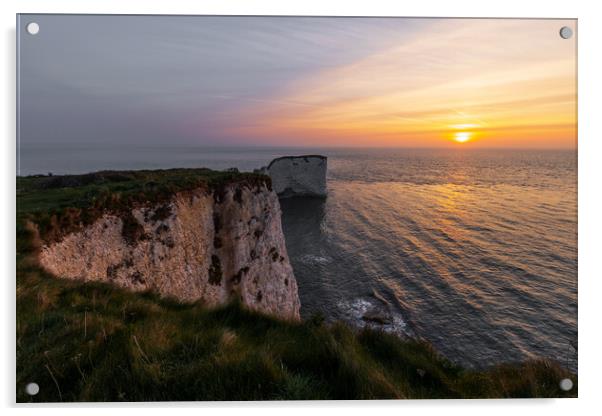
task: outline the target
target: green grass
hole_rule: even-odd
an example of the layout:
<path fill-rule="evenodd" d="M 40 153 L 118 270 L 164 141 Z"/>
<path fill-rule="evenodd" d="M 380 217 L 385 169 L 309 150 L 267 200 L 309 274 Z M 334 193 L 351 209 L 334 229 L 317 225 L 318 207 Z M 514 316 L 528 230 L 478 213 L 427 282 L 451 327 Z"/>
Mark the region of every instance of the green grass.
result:
<path fill-rule="evenodd" d="M 160 182 L 177 171 L 133 173 L 136 183 L 115 182 L 82 184 L 70 187 L 47 188 L 39 182 L 42 178 L 18 178 L 17 298 L 17 401 L 107 401 L 343 399 L 538 397 L 576 397 L 577 378 L 552 361 L 537 361 L 503 365 L 480 371 L 467 370 L 451 364 L 424 342 L 399 339 L 395 336 L 372 330 L 355 331 L 341 323 L 327 324 L 318 318 L 297 323 L 281 321 L 249 311 L 239 304 L 229 304 L 217 309 L 208 309 L 199 303 L 183 304 L 148 293 L 133 293 L 105 284 L 87 284 L 54 277 L 41 270 L 35 261 L 36 245 L 33 232 L 22 224 L 26 219 L 51 218 L 50 212 L 58 218 L 72 208 L 83 211 L 94 204 L 96 187 L 109 187 L 103 209 L 116 209 L 110 203 L 115 192 L 135 202 L 158 197 L 144 193 L 149 181 Z M 181 174 L 215 189 L 227 181 L 250 179 L 244 175 L 209 176 L 188 171 Z M 558 382 L 568 376 L 576 385 L 570 393 L 560 391 Z M 25 394 L 24 386 L 35 381 L 40 387 L 40 393 L 32 398 Z M 190 189 L 181 182 L 168 180 L 161 185 L 169 189 Z"/>
<path fill-rule="evenodd" d="M 78 229 L 92 222 L 106 212 L 121 214 L 129 212 L 133 206 L 158 203 L 168 200 L 175 192 L 185 192 L 200 188 L 213 192 L 216 198 L 220 197 L 226 184 L 239 183 L 252 187 L 265 184 L 271 189 L 271 182 L 269 176 L 251 173 L 223 172 L 201 168 L 195 169 L 144 170 L 134 171 L 104 171 L 80 175 L 46 176 L 39 175 L 35 176 L 17 177 L 17 227 L 24 225 L 24 220 L 28 219 L 37 224 L 42 240 L 57 240 L 64 234 Z"/>

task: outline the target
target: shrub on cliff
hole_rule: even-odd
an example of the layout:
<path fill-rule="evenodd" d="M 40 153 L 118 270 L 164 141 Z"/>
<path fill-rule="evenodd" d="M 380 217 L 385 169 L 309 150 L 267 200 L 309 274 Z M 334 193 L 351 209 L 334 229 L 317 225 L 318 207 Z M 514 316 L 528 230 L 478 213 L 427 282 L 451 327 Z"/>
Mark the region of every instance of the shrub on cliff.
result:
<path fill-rule="evenodd" d="M 23 226 L 25 220 L 30 219 L 38 226 L 41 238 L 48 241 L 59 239 L 64 234 L 90 224 L 105 213 L 109 212 L 120 214 L 130 211 L 133 206 L 151 204 L 155 205 L 170 198 L 174 193 L 205 189 L 214 194 L 216 198 L 220 198 L 226 184 L 240 183 L 251 188 L 266 186 L 271 189 L 271 181 L 269 177 L 262 174 L 214 171 L 209 169 L 193 169 L 142 170 L 134 171 L 104 171 L 80 175 L 44 176 L 37 175 L 17 178 L 17 227 Z"/>

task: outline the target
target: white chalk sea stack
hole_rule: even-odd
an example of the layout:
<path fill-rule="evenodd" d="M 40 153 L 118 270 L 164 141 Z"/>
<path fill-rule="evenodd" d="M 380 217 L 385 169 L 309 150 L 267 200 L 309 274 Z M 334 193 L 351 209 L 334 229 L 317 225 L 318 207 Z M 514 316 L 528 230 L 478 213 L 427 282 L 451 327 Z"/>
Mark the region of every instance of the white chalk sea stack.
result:
<path fill-rule="evenodd" d="M 203 300 L 208 306 L 223 304 L 236 297 L 249 308 L 284 319 L 299 320 L 300 304 L 296 282 L 288 256 L 281 224 L 281 211 L 277 195 L 264 184 L 252 188 L 233 183 L 218 194 L 201 189 L 175 194 L 170 200 L 159 205 L 134 208 L 126 215 L 105 214 L 83 230 L 66 235 L 60 241 L 45 245 L 40 250 L 40 264 L 55 276 L 79 280 L 107 282 L 136 291 L 152 290 L 162 295 L 185 301 Z"/>
<path fill-rule="evenodd" d="M 307 196 L 326 197 L 327 193 L 326 184 L 327 157 L 319 155 L 304 155 L 302 156 L 286 156 L 275 159 L 265 168 L 266 173 L 271 177 L 273 190 L 282 198 L 293 196 Z"/>

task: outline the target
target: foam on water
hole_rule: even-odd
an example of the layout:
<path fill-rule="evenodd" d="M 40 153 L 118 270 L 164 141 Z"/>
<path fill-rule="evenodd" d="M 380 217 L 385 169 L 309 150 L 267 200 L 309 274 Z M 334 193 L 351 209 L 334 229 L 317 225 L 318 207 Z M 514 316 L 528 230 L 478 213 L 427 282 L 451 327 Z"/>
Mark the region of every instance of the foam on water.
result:
<path fill-rule="evenodd" d="M 341 300 L 336 304 L 343 314 L 344 320 L 353 326 L 359 328 L 368 327 L 378 329 L 388 333 L 392 333 L 402 337 L 410 336 L 414 335 L 407 325 L 401 314 L 390 310 L 377 301 L 373 301 L 365 298 L 358 298 L 351 300 Z M 370 317 L 371 313 L 376 319 Z"/>
<path fill-rule="evenodd" d="M 308 264 L 327 264 L 332 262 L 332 259 L 327 257 L 320 256 L 311 254 L 306 254 L 299 257 L 299 261 Z"/>

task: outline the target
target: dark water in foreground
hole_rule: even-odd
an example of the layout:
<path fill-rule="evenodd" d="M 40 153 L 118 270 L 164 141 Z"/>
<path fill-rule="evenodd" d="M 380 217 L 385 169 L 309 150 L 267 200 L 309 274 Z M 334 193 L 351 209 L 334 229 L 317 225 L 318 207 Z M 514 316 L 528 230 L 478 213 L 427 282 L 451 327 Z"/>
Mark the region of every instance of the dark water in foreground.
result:
<path fill-rule="evenodd" d="M 289 253 L 299 285 L 303 316 L 319 312 L 332 319 L 343 319 L 354 325 L 374 325 L 395 333 L 424 337 L 451 360 L 472 367 L 541 356 L 551 357 L 576 371 L 576 354 L 571 344 L 577 341 L 577 222 L 576 151 L 447 150 L 235 149 L 154 148 L 140 149 L 23 149 L 21 153 L 21 173 L 78 173 L 102 169 L 129 169 L 203 166 L 220 169 L 236 166 L 245 171 L 266 164 L 274 157 L 286 154 L 319 153 L 328 155 L 328 196 L 327 200 L 295 199 L 282 201 L 284 229 Z"/>

